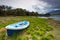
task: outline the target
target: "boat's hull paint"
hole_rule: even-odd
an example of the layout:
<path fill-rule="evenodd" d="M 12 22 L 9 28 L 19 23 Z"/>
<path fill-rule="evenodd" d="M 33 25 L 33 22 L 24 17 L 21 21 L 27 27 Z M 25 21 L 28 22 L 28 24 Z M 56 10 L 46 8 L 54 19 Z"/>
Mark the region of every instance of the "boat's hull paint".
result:
<path fill-rule="evenodd" d="M 10 36 L 13 34 L 18 32 L 21 32 L 26 29 L 22 29 L 22 30 L 10 30 L 10 29 L 5 30 L 7 31 L 7 35 Z M 26 28 L 27 29 L 27 28 Z"/>
<path fill-rule="evenodd" d="M 21 30 L 27 28 L 29 26 L 29 22 L 27 20 L 27 25 L 26 23 L 24 27 L 24 25 L 16 27 L 12 25 L 16 25 L 17 24 L 18 25 L 20 23 L 13 24 L 9 26 L 6 26 L 7 34 L 9 36 L 13 34 L 14 33 L 20 32 Z"/>
<path fill-rule="evenodd" d="M 7 29 L 7 35 L 10 36 L 14 33 L 16 33 L 21 31 L 23 30 L 13 30 Z"/>

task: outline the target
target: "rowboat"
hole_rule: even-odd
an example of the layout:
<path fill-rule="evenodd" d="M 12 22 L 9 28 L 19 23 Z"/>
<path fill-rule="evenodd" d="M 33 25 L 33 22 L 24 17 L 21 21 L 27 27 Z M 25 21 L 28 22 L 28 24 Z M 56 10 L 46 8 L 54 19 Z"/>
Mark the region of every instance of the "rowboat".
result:
<path fill-rule="evenodd" d="M 9 36 L 13 34 L 14 33 L 19 32 L 19 31 L 24 29 L 28 27 L 29 25 L 29 21 L 20 21 L 22 22 L 18 22 L 13 24 L 8 25 L 5 27 L 7 31 L 7 35 Z"/>

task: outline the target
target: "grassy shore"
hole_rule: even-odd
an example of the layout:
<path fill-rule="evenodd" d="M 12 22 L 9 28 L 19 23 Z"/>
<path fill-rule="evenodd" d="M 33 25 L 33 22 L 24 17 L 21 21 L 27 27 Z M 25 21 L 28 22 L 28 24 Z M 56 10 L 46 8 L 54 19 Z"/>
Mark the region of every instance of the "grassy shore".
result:
<path fill-rule="evenodd" d="M 14 17 L 10 16 L 12 17 L 0 17 L 0 40 L 52 40 L 54 38 L 53 35 L 52 30 L 53 32 L 53 27 L 52 26 L 48 24 L 47 19 L 35 17 L 22 16 L 18 16 Z M 10 37 L 6 35 L 6 29 L 4 27 L 10 24 L 21 21 L 23 20 L 28 20 L 30 23 L 29 27 L 26 29 L 25 29 L 22 31 L 18 33 L 15 33 L 11 36 Z"/>
<path fill-rule="evenodd" d="M 51 24 L 54 28 L 54 30 L 52 31 L 54 35 L 54 40 L 60 40 L 60 21 L 55 20 L 51 19 L 48 19 L 47 21 L 50 26 Z"/>

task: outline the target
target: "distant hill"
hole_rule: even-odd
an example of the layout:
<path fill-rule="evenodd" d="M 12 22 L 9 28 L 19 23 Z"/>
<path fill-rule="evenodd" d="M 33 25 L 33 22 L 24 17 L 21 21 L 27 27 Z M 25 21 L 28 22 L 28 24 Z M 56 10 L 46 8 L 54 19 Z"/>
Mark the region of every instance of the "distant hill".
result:
<path fill-rule="evenodd" d="M 49 13 L 49 14 L 54 15 L 60 15 L 60 10 L 54 10 L 50 12 Z"/>

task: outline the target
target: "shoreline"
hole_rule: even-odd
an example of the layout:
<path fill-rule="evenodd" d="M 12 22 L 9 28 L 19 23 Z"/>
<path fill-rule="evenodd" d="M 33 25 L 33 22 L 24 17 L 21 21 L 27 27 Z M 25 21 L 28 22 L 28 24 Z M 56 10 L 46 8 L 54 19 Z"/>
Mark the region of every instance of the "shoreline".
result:
<path fill-rule="evenodd" d="M 14 36 L 17 36 L 17 38 L 20 37 L 20 35 L 24 38 L 25 36 L 26 38 L 28 37 L 32 39 L 40 39 L 39 37 L 43 38 L 44 37 L 48 36 L 48 35 L 52 35 L 53 36 L 52 33 L 54 31 L 56 32 L 56 34 L 59 34 L 55 30 L 58 30 L 56 29 L 55 24 L 58 24 L 58 22 L 53 20 L 53 19 L 45 19 L 45 18 L 32 17 L 31 16 L 29 17 L 29 16 L 16 16 L 16 17 L 12 17 L 12 16 L 11 17 L 2 17 L 2 18 L 0 18 L 0 21 L 1 23 L 0 23 L 1 27 L 0 28 L 2 28 L 1 30 L 3 30 L 3 27 L 5 27 L 7 25 L 15 22 L 21 21 L 21 20 L 29 20 L 30 21 L 30 25 L 29 28 L 25 29 L 21 34 L 19 34 L 19 36 L 18 35 L 14 35 L 13 38 L 14 39 Z M 1 34 L 0 36 L 2 38 L 1 36 L 4 36 L 5 35 L 6 36 L 6 32 L 5 31 L 2 32 L 2 33 L 0 33 Z M 52 25 L 53 23 L 54 25 Z M 48 32 L 48 34 L 46 32 Z M 45 35 L 46 33 L 47 35 Z M 5 38 L 5 37 L 2 37 Z M 12 39 L 12 38 L 9 38 Z M 54 27 L 52 28 L 52 27 Z M 21 35 L 21 34 L 23 34 Z M 35 36 L 35 35 L 37 35 Z M 42 37 L 42 36 L 44 36 Z M 52 38 L 53 39 L 53 37 Z M 7 18 L 7 19 L 6 18 Z M 59 22 L 60 23 L 60 22 Z M 50 25 L 51 25 L 51 26 Z M 56 25 L 57 26 L 57 25 Z M 55 29 L 54 29 L 55 28 Z M 53 30 L 52 29 L 53 29 Z M 33 32 L 34 31 L 34 32 Z M 50 31 L 51 31 L 51 32 Z M 58 31 L 59 32 L 59 31 Z M 4 33 L 3 32 L 4 32 Z M 3 33 L 3 34 L 2 34 Z M 54 33 L 53 33 L 54 34 Z M 23 36 L 22 35 L 23 35 Z M 30 35 L 31 35 L 31 36 Z M 57 35 L 56 36 L 57 36 Z M 27 37 L 26 36 L 27 36 Z M 29 37 L 30 36 L 30 37 Z M 50 37 L 50 36 L 49 36 Z M 48 37 L 47 37 L 48 38 Z M 15 38 L 16 39 L 16 38 Z M 7 40 L 8 40 L 8 39 Z"/>
<path fill-rule="evenodd" d="M 60 40 L 60 21 L 55 20 L 51 19 L 48 19 L 47 21 L 50 26 L 51 24 L 54 28 L 55 29 L 51 32 L 54 34 L 54 40 Z"/>

